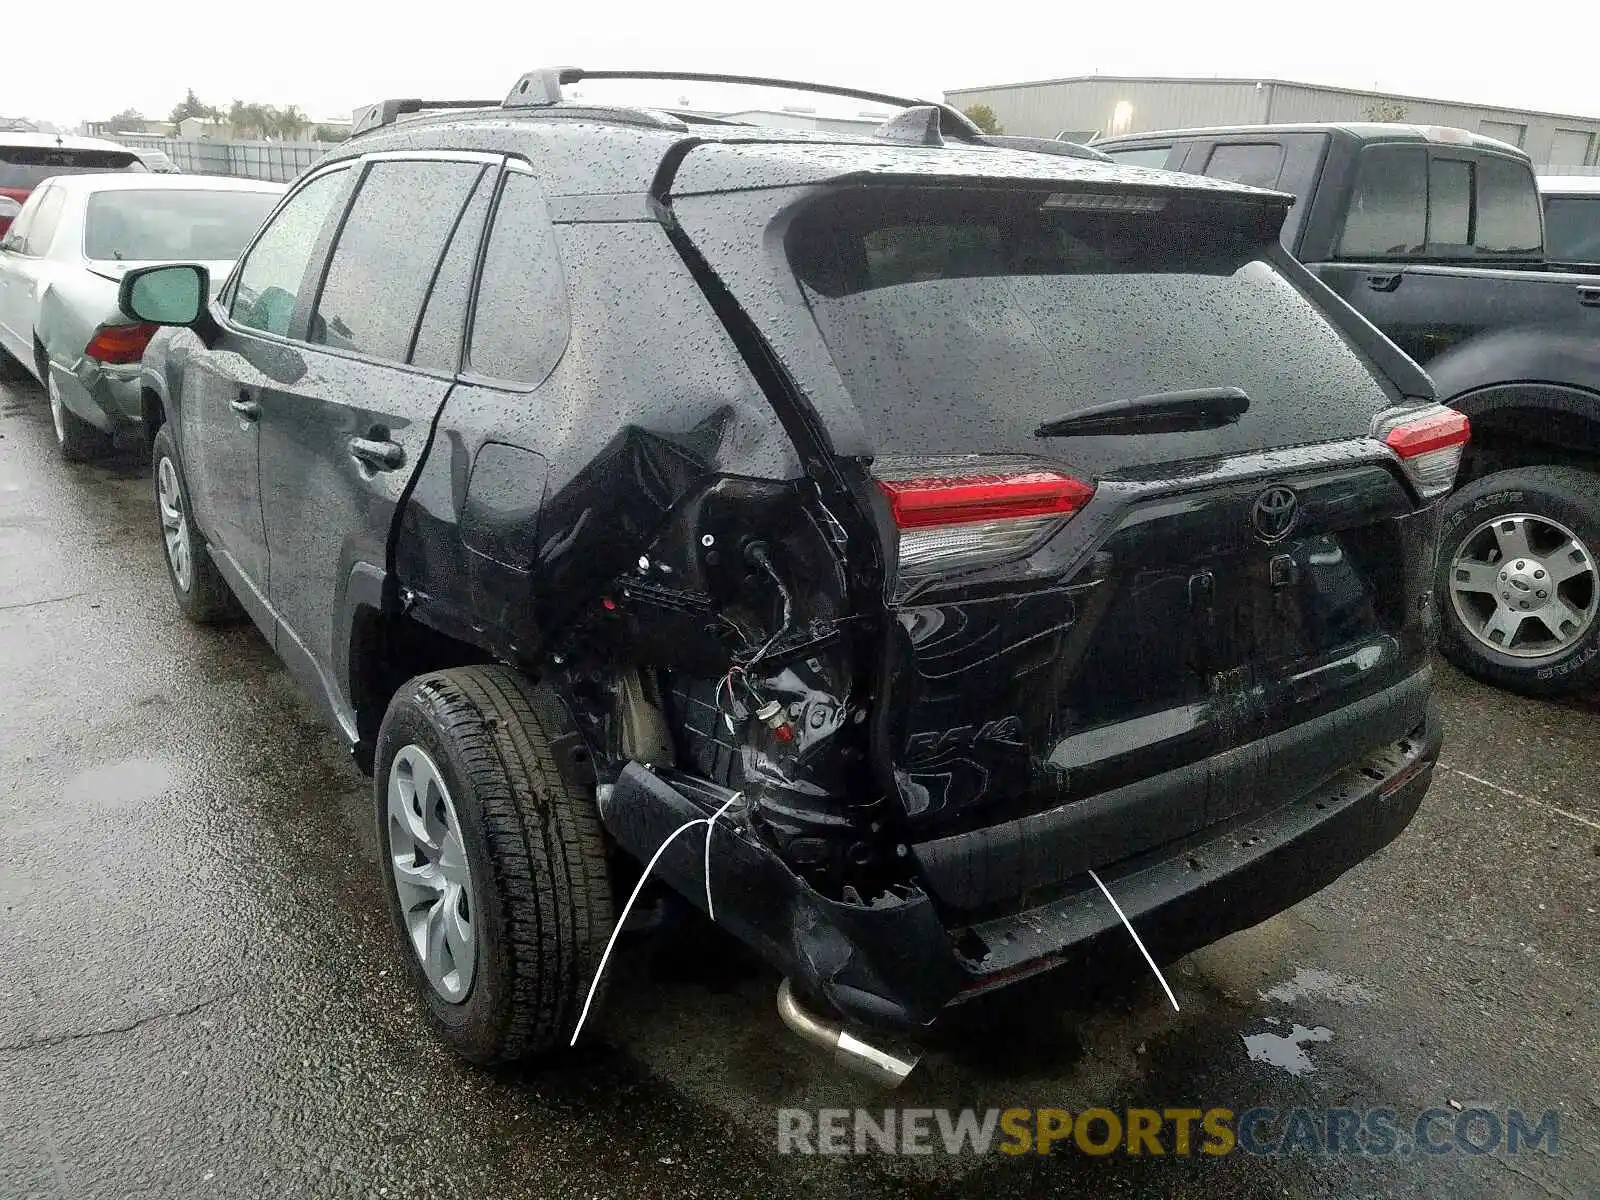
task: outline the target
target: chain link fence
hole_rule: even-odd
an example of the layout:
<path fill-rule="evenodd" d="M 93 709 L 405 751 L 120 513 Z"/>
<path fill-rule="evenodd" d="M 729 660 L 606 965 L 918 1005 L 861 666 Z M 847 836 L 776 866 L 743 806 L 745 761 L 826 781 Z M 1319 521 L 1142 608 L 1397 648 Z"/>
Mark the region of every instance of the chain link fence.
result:
<path fill-rule="evenodd" d="M 223 140 L 165 137 L 155 135 L 117 134 L 112 139 L 135 150 L 161 150 L 185 173 L 227 176 L 289 183 L 335 147 L 328 143 L 277 142 L 246 140 Z"/>

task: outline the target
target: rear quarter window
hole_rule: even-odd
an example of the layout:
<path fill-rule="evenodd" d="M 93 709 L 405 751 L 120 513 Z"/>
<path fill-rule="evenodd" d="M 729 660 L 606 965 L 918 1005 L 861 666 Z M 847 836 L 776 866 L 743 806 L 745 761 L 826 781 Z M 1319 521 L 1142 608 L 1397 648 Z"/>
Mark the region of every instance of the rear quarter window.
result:
<path fill-rule="evenodd" d="M 1267 189 L 1277 188 L 1285 160 L 1285 149 L 1281 143 L 1218 144 L 1212 151 L 1203 173 L 1210 177 Z"/>

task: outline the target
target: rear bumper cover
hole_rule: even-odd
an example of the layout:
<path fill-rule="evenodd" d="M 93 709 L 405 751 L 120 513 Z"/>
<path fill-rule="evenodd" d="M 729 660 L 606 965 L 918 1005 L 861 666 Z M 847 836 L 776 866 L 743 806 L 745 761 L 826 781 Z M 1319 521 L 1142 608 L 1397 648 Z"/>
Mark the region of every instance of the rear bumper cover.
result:
<path fill-rule="evenodd" d="M 950 1006 L 1067 963 L 1126 951 L 1127 934 L 1087 874 L 1076 877 L 1046 903 L 972 924 L 948 925 L 928 895 L 919 891 L 855 905 L 823 897 L 800 878 L 741 822 L 725 819 L 716 826 L 710 859 L 717 920 L 801 989 L 864 1025 L 902 1032 L 923 1028 Z M 1127 861 L 1095 866 L 1153 953 L 1171 958 L 1265 919 L 1317 891 L 1395 838 L 1412 818 L 1430 784 L 1442 739 L 1438 716 L 1430 703 L 1420 726 L 1291 802 L 1246 815 Z M 682 822 L 709 815 L 731 794 L 700 779 L 630 764 L 601 801 L 602 820 L 623 847 L 645 861 Z M 657 874 L 698 907 L 705 908 L 705 841 L 692 834 L 676 840 L 659 861 Z"/>
<path fill-rule="evenodd" d="M 139 380 L 139 364 L 104 364 L 83 357 L 73 371 L 52 363 L 50 367 L 64 405 L 80 418 L 108 435 L 138 428 L 142 423 L 142 401 Z"/>

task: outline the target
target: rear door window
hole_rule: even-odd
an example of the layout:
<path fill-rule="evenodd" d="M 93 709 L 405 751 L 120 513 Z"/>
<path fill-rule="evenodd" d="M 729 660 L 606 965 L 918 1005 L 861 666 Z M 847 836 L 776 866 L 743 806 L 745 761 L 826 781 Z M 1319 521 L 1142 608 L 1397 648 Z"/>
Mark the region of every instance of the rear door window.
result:
<path fill-rule="evenodd" d="M 1427 151 L 1421 146 L 1370 146 L 1361 153 L 1353 192 L 1350 200 L 1338 252 L 1341 258 L 1378 258 L 1409 255 L 1420 251 L 1427 239 L 1428 168 Z"/>
<path fill-rule="evenodd" d="M 496 206 L 483 263 L 473 315 L 468 361 L 473 374 L 528 386 L 542 382 L 554 367 L 566 345 L 569 320 L 565 290 L 556 243 L 543 196 L 535 178 L 521 170 L 507 170 Z"/>
<path fill-rule="evenodd" d="M 494 174 L 485 172 L 460 216 L 428 296 L 413 346 L 410 360 L 414 365 L 451 374 L 458 372 L 471 297 L 472 278 L 494 188 Z"/>
<path fill-rule="evenodd" d="M 1453 250 L 1458 253 L 1471 242 L 1473 164 L 1467 161 L 1435 157 L 1429 164 L 1426 246 L 1430 249 Z"/>
<path fill-rule="evenodd" d="M 1285 160 L 1284 147 L 1279 143 L 1272 143 L 1219 144 L 1212 151 L 1204 171 L 1205 176 L 1256 187 L 1277 188 Z"/>
<path fill-rule="evenodd" d="M 1147 464 L 1365 435 L 1372 415 L 1392 402 L 1363 359 L 1272 263 L 1261 226 L 1210 204 L 1178 211 L 1112 212 L 1057 206 L 1061 198 L 1038 192 L 990 193 L 886 187 L 837 194 L 796 218 L 786 239 L 787 257 L 829 351 L 878 451 L 897 454 L 1058 453 L 1086 472 L 1103 473 Z M 1036 438 L 1036 428 L 1090 404 L 1206 387 L 1241 387 L 1252 403 L 1243 420 L 1217 429 L 1130 437 Z"/>
<path fill-rule="evenodd" d="M 369 167 L 340 230 L 310 324 L 308 341 L 399 363 L 407 362 L 423 306 L 436 276 L 446 244 L 484 168 L 481 162 L 426 160 L 378 160 Z"/>

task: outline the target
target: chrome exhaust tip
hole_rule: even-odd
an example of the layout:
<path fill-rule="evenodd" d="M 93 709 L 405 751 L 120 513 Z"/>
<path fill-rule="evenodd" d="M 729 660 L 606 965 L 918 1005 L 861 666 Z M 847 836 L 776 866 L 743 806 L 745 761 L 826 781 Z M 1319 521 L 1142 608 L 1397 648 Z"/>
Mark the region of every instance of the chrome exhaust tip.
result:
<path fill-rule="evenodd" d="M 920 1061 L 920 1055 L 908 1058 L 865 1042 L 839 1027 L 824 1022 L 803 1008 L 794 996 L 790 980 L 786 978 L 780 983 L 777 993 L 777 1008 L 782 1021 L 803 1040 L 831 1053 L 836 1063 L 885 1087 L 894 1088 L 904 1081 Z"/>

